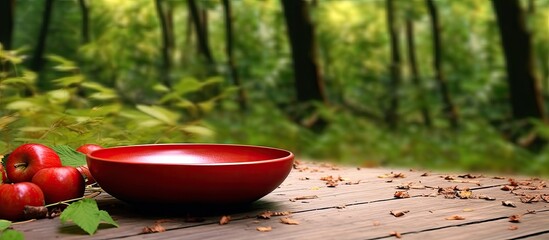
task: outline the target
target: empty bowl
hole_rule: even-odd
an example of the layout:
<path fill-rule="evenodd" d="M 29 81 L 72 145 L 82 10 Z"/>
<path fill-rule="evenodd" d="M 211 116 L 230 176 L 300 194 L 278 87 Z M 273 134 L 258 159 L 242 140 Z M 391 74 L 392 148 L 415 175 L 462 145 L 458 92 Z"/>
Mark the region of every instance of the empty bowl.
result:
<path fill-rule="evenodd" d="M 222 144 L 149 144 L 107 148 L 94 151 L 87 155 L 87 163 L 91 173 L 103 190 L 116 198 L 130 203 L 205 204 L 240 204 L 253 202 L 270 193 L 280 185 L 288 175 L 292 168 L 294 155 L 288 151 L 274 148 L 258 146 Z"/>

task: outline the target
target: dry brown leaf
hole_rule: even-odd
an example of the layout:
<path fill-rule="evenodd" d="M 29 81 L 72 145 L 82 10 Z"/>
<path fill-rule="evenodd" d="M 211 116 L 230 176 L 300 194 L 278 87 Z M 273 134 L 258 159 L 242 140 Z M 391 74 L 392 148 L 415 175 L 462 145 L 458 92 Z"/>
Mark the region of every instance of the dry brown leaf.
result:
<path fill-rule="evenodd" d="M 549 203 L 549 195 L 545 194 L 540 197 L 546 202 Z"/>
<path fill-rule="evenodd" d="M 391 209 L 390 214 L 396 217 L 400 217 L 405 215 L 405 214 L 409 212 L 409 210 L 401 210 L 403 211 L 397 210 L 392 210 Z"/>
<path fill-rule="evenodd" d="M 518 223 L 519 223 L 521 219 L 521 215 L 518 215 L 516 214 L 509 217 L 509 222 Z"/>
<path fill-rule="evenodd" d="M 457 215 L 453 215 L 451 216 L 444 219 L 446 220 L 465 220 L 465 217 Z"/>
<path fill-rule="evenodd" d="M 304 196 L 296 197 L 289 200 L 293 202 L 294 202 L 298 200 L 304 200 L 315 199 L 319 197 L 316 195 L 307 195 L 309 196 Z"/>
<path fill-rule="evenodd" d="M 532 195 L 527 194 L 520 197 L 521 202 L 525 203 L 529 203 L 538 202 L 541 200 L 541 195 L 538 194 Z"/>
<path fill-rule="evenodd" d="M 430 173 L 426 172 L 420 175 L 421 177 L 425 177 L 430 175 Z"/>
<path fill-rule="evenodd" d="M 448 176 L 444 176 L 444 179 L 447 180 L 454 180 L 456 179 L 452 176 L 446 175 Z"/>
<path fill-rule="evenodd" d="M 398 232 L 394 231 L 390 233 L 390 236 L 393 236 L 400 239 L 401 237 L 402 239 L 402 235 Z"/>
<path fill-rule="evenodd" d="M 231 217 L 227 215 L 225 215 L 221 217 L 219 221 L 219 225 L 223 225 L 227 224 L 231 221 Z"/>
<path fill-rule="evenodd" d="M 503 185 L 505 186 L 501 187 L 501 190 L 506 191 L 512 191 L 516 188 L 513 186 L 507 185 Z"/>
<path fill-rule="evenodd" d="M 517 230 L 518 228 L 518 226 L 514 225 L 510 225 L 508 228 L 508 230 Z"/>
<path fill-rule="evenodd" d="M 495 176 L 491 178 L 495 179 L 505 179 L 505 177 L 499 176 Z"/>
<path fill-rule="evenodd" d="M 410 198 L 410 196 L 408 192 L 406 191 L 397 191 L 394 193 L 394 197 L 397 198 Z"/>
<path fill-rule="evenodd" d="M 291 212 L 287 211 L 277 212 L 269 211 L 265 211 L 257 215 L 257 218 L 264 219 L 269 219 L 273 216 L 285 216 L 291 214 Z"/>
<path fill-rule="evenodd" d="M 515 203 L 511 201 L 502 201 L 502 205 L 505 206 L 512 207 L 516 207 Z"/>
<path fill-rule="evenodd" d="M 402 173 L 395 173 L 391 172 L 386 174 L 380 175 L 379 174 L 378 178 L 405 178 L 406 176 Z"/>
<path fill-rule="evenodd" d="M 145 227 L 142 229 L 142 233 L 148 234 L 149 233 L 156 233 L 165 232 L 166 230 L 160 223 L 156 223 L 152 226 L 149 226 Z"/>
<path fill-rule="evenodd" d="M 272 227 L 270 226 L 260 226 L 256 228 L 257 231 L 264 232 L 268 232 L 272 231 Z"/>
<path fill-rule="evenodd" d="M 285 224 L 292 225 L 299 225 L 299 222 L 297 220 L 287 217 L 282 217 L 284 218 L 280 218 L 280 222 Z"/>
<path fill-rule="evenodd" d="M 461 190 L 456 192 L 456 196 L 460 198 L 461 199 L 469 199 L 473 197 L 473 192 L 469 190 Z"/>
<path fill-rule="evenodd" d="M 473 175 L 469 173 L 462 175 L 458 175 L 458 177 L 463 178 L 473 179 L 476 178 L 482 178 L 485 176 L 481 175 Z"/>
<path fill-rule="evenodd" d="M 338 185 L 338 181 L 336 180 L 331 180 L 333 181 L 328 181 L 326 182 L 326 186 L 329 187 L 333 188 L 337 186 Z"/>
<path fill-rule="evenodd" d="M 42 206 L 31 206 L 27 205 L 25 206 L 24 207 L 23 214 L 25 219 L 39 219 L 46 218 L 48 215 L 48 210 L 46 207 Z"/>
<path fill-rule="evenodd" d="M 483 199 L 489 201 L 493 201 L 497 199 L 495 198 L 490 196 L 484 195 L 479 195 L 478 197 L 479 199 Z"/>

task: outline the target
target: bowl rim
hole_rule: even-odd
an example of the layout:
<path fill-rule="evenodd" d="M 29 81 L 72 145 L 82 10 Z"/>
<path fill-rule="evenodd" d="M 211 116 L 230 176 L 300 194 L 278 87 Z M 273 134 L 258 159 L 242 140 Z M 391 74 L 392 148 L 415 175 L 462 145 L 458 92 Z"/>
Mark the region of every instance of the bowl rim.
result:
<path fill-rule="evenodd" d="M 292 160 L 296 157 L 291 151 L 279 148 L 258 145 L 236 144 L 208 143 L 162 143 L 158 144 L 142 144 L 128 145 L 109 147 L 101 149 L 96 150 L 86 154 L 86 161 L 100 161 L 116 163 L 136 165 L 162 165 L 185 166 L 226 166 L 249 165 L 256 164 L 277 162 L 282 161 Z M 163 162 L 156 163 L 142 162 L 124 161 L 120 161 L 104 158 L 97 157 L 93 156 L 93 152 L 107 151 L 107 150 L 128 148 L 143 147 L 154 147 L 157 146 L 215 146 L 238 147 L 252 148 L 273 150 L 286 153 L 288 154 L 284 156 L 278 158 L 241 162 L 227 162 L 205 163 L 161 163 Z"/>

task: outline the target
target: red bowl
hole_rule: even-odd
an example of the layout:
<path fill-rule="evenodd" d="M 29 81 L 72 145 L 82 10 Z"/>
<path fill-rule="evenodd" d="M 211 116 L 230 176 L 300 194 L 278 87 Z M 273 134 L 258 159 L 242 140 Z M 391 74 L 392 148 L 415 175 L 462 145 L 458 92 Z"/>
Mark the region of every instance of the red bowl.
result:
<path fill-rule="evenodd" d="M 280 149 L 256 146 L 219 144 L 154 144 L 117 147 L 101 149 L 92 152 L 87 155 L 87 161 L 91 174 L 104 191 L 121 200 L 133 203 L 165 203 L 214 204 L 239 204 L 252 202 L 261 198 L 276 189 L 287 177 L 292 167 L 294 156 L 291 152 Z"/>

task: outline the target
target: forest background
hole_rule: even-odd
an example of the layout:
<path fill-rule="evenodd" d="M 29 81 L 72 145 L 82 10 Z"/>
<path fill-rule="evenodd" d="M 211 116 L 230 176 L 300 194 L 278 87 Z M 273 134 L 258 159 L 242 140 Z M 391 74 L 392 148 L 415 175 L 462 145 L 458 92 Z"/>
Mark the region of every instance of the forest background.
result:
<path fill-rule="evenodd" d="M 6 154 L 23 142 L 78 146 L 86 142 L 109 146 L 153 143 L 208 142 L 262 145 L 288 149 L 300 157 L 332 161 L 366 167 L 385 166 L 549 175 L 549 126 L 545 123 L 549 95 L 549 0 L 411 0 L 146 0 L 2 0 L 0 4 L 0 121 L 0 154 Z"/>

